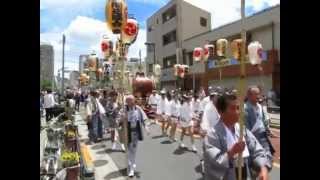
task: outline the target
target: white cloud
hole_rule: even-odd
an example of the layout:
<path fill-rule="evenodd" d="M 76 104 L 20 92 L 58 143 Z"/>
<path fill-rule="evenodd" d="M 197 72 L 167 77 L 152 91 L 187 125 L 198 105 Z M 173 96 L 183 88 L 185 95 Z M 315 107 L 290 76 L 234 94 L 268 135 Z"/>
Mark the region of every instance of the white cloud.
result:
<path fill-rule="evenodd" d="M 241 1 L 239 0 L 189 0 L 185 0 L 185 1 L 190 3 L 211 13 L 211 20 L 212 28 L 216 28 L 220 26 L 237 20 L 241 18 L 241 11 L 240 13 L 241 5 Z M 253 7 L 255 11 L 261 11 L 263 7 L 265 2 L 268 6 L 272 6 L 280 3 L 280 0 L 247 0 L 246 3 L 246 7 L 253 6 Z"/>
<path fill-rule="evenodd" d="M 93 5 L 100 2 L 104 2 L 104 0 L 40 0 L 40 9 L 47 9 L 62 8 L 73 7 L 71 8 L 88 7 L 92 7 L 92 5 Z"/>
<path fill-rule="evenodd" d="M 40 41 L 43 42 L 49 43 L 54 46 L 55 56 L 55 74 L 57 74 L 57 70 L 61 67 L 62 57 L 62 36 L 63 32 L 66 36 L 65 57 L 65 66 L 72 70 L 78 69 L 78 63 L 79 55 L 84 54 L 90 54 L 93 50 L 97 53 L 99 57 L 103 57 L 100 48 L 100 43 L 103 35 L 107 35 L 115 43 L 117 36 L 112 34 L 110 30 L 108 30 L 105 22 L 95 19 L 87 17 L 82 16 L 78 16 L 72 21 L 66 29 L 60 30 L 58 33 L 57 29 L 53 32 L 48 32 L 40 34 Z M 130 47 L 128 57 L 139 57 L 139 51 L 141 48 L 142 58 L 143 60 L 145 56 L 146 52 L 144 43 L 146 40 L 146 29 L 140 29 L 136 42 Z"/>

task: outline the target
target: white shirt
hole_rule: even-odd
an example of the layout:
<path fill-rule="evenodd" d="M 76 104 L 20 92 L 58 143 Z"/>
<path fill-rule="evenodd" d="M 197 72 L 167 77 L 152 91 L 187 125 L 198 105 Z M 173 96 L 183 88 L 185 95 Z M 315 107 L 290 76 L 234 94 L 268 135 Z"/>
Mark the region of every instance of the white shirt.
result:
<path fill-rule="evenodd" d="M 157 94 L 153 95 L 152 93 L 149 97 L 148 104 L 151 105 L 156 105 L 160 98 L 161 97 Z"/>
<path fill-rule="evenodd" d="M 46 94 L 44 97 L 44 108 L 50 108 L 54 107 L 55 103 L 56 105 L 53 94 Z"/>
<path fill-rule="evenodd" d="M 173 102 L 173 100 L 169 101 L 166 99 L 165 104 L 165 114 L 169 116 L 173 115 L 172 114 L 171 109 L 171 105 Z"/>
<path fill-rule="evenodd" d="M 195 101 L 193 98 L 191 102 L 192 110 L 193 112 L 198 111 L 196 112 L 200 112 L 200 100 L 198 99 Z"/>
<path fill-rule="evenodd" d="M 201 125 L 200 125 L 202 129 L 207 131 L 208 130 L 214 126 L 219 121 L 220 117 L 220 116 L 214 104 L 213 104 L 211 100 L 206 106 L 203 113 Z"/>
<path fill-rule="evenodd" d="M 210 96 L 208 96 L 204 98 L 200 101 L 200 111 L 204 111 L 206 106 L 210 101 Z"/>
<path fill-rule="evenodd" d="M 223 122 L 224 127 L 226 131 L 226 137 L 227 135 L 226 141 L 227 139 L 227 146 L 228 150 L 232 148 L 233 145 L 239 141 L 240 133 L 240 127 L 238 123 L 237 122 L 234 126 L 235 130 L 235 133 L 233 133 Z M 245 148 L 242 154 L 242 158 L 249 157 L 249 152 L 246 144 L 245 147 Z M 245 139 L 243 136 L 243 140 L 245 143 Z M 236 153 L 235 157 L 239 156 Z"/>
<path fill-rule="evenodd" d="M 161 97 L 157 104 L 157 114 L 160 114 L 165 113 L 166 98 L 162 99 Z"/>
<path fill-rule="evenodd" d="M 98 105 L 100 115 L 101 114 L 105 114 L 106 112 L 104 108 L 101 104 L 98 98 L 96 98 L 96 101 Z"/>
<path fill-rule="evenodd" d="M 171 115 L 174 116 L 179 117 L 180 115 L 180 110 L 181 106 L 179 101 L 176 102 L 173 100 L 170 107 L 171 111 Z"/>
<path fill-rule="evenodd" d="M 191 121 L 192 119 L 193 112 L 192 111 L 191 105 L 189 102 L 189 104 L 185 102 L 184 102 L 181 107 L 180 110 L 180 117 L 185 121 Z"/>

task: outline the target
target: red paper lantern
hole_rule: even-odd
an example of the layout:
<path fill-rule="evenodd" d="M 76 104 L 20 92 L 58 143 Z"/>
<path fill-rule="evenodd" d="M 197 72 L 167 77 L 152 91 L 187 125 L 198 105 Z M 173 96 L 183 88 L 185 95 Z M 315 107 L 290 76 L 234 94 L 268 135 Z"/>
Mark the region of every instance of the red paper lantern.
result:
<path fill-rule="evenodd" d="M 138 34 L 139 28 L 138 22 L 134 19 L 130 18 L 132 19 L 128 19 L 126 24 L 122 32 L 122 38 L 124 39 L 122 39 L 124 43 L 126 43 L 130 44 L 134 43 L 136 39 Z"/>
<path fill-rule="evenodd" d="M 196 47 L 195 49 L 194 47 L 193 56 L 194 61 L 198 62 L 199 61 L 202 59 L 203 53 L 203 49 L 200 47 Z"/>
<path fill-rule="evenodd" d="M 104 54 L 104 55 L 106 59 L 112 55 L 113 51 L 113 41 L 112 43 L 111 39 L 107 38 L 104 38 L 101 43 L 101 49 Z"/>

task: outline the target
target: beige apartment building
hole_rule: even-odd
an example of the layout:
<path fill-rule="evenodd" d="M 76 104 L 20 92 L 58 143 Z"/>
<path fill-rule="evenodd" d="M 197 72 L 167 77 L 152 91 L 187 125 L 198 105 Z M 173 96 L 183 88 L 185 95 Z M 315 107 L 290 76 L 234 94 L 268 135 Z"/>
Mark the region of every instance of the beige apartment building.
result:
<path fill-rule="evenodd" d="M 179 63 L 174 54 L 177 48 L 170 44 L 167 48 L 161 44 L 161 32 L 167 32 L 161 30 L 165 24 L 159 23 L 155 28 L 156 33 L 147 32 L 147 41 L 156 42 L 156 59 L 163 69 L 163 74 L 161 80 L 162 87 L 168 89 L 173 89 L 179 87 L 186 89 L 197 89 L 201 86 L 208 88 L 208 86 L 221 86 L 229 88 L 236 87 L 238 83 L 240 70 L 239 63 L 232 57 L 230 48 L 227 49 L 228 64 L 219 70 L 215 62 L 216 56 L 209 58 L 208 62 L 193 63 L 192 52 L 195 47 L 202 47 L 208 41 L 214 44 L 219 38 L 225 38 L 230 42 L 241 37 L 241 21 L 239 20 L 211 30 L 211 14 L 192 5 L 184 2 L 181 4 L 187 4 L 188 8 L 184 15 L 183 13 L 175 13 L 188 17 L 183 17 L 182 24 L 188 24 L 180 26 L 189 28 L 181 28 L 185 31 L 176 31 L 176 36 L 182 36 L 181 47 L 182 56 Z M 244 26 L 246 30 L 247 42 L 248 44 L 253 41 L 258 41 L 262 44 L 264 51 L 264 60 L 262 64 L 263 72 L 260 72 L 257 67 L 254 67 L 248 64 L 246 69 L 248 85 L 255 84 L 263 86 L 265 92 L 272 88 L 280 93 L 280 5 L 276 5 L 250 16 L 246 17 Z M 190 65 L 190 72 L 182 82 L 176 83 L 172 66 L 168 67 L 168 56 L 171 52 L 173 54 L 169 62 L 173 65 L 177 63 Z M 175 5 L 175 1 L 172 1 L 162 8 L 149 19 L 147 24 L 151 25 L 156 16 Z M 201 27 L 201 19 L 206 16 L 208 29 L 196 27 L 199 23 Z M 153 51 L 149 48 L 147 54 L 148 62 L 153 63 L 152 59 Z M 189 10 L 199 11 L 197 14 Z M 193 17 L 193 22 L 188 18 Z M 170 24 L 170 28 L 175 25 Z M 165 29 L 170 29 L 167 25 Z M 190 26 L 194 27 L 193 30 Z M 198 23 L 196 21 L 198 18 Z"/>

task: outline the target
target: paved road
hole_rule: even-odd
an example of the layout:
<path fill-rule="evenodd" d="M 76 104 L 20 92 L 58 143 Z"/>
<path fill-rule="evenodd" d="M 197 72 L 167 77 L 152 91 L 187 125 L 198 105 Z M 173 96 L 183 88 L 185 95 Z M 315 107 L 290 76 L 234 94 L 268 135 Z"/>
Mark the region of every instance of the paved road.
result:
<path fill-rule="evenodd" d="M 198 153 L 194 153 L 188 150 L 189 149 L 182 150 L 178 148 L 179 143 L 169 143 L 168 138 L 159 136 L 161 131 L 159 125 L 153 125 L 151 129 L 151 136 L 146 136 L 144 141 L 139 144 L 137 155 L 137 172 L 135 177 L 130 179 L 153 180 L 201 180 L 202 176 L 200 172 L 200 168 L 199 164 L 202 151 L 201 146 L 201 142 L 198 138 L 196 141 L 196 147 L 199 149 Z M 97 153 L 105 154 L 106 152 L 110 156 L 115 163 L 119 170 L 111 173 L 104 177 L 105 180 L 109 180 L 121 176 L 126 176 L 126 169 L 127 165 L 125 159 L 125 154 L 121 152 L 114 152 L 110 151 L 111 145 L 110 141 L 108 141 L 105 147 L 100 146 L 101 151 Z M 275 166 L 270 175 L 270 180 L 276 180 L 280 179 L 280 169 Z M 185 145 L 190 148 L 190 140 L 188 136 L 185 139 Z"/>

